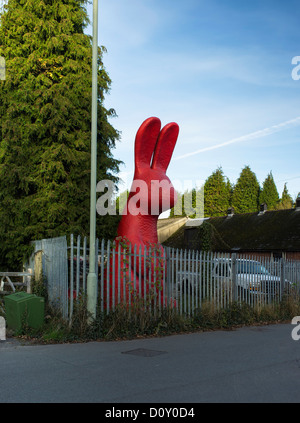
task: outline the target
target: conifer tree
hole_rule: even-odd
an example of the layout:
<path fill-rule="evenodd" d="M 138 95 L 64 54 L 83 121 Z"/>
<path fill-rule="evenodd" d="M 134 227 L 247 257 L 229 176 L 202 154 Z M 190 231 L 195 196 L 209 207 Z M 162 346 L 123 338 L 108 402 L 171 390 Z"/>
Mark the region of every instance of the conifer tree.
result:
<path fill-rule="evenodd" d="M 86 1 L 76 0 L 9 0 L 7 5 L 0 17 L 0 55 L 6 59 L 6 80 L 0 82 L 0 263 L 15 266 L 19 263 L 31 240 L 73 233 L 87 235 L 89 230 L 91 104 L 91 84 L 92 38 L 84 33 L 88 18 L 85 7 Z M 111 82 L 103 66 L 102 57 L 105 48 L 98 48 L 98 159 L 97 180 L 106 179 L 116 180 L 120 162 L 113 157 L 112 152 L 119 134 L 109 122 L 109 118 L 115 116 L 115 110 L 106 110 L 103 105 L 104 95 L 109 91 Z"/>
<path fill-rule="evenodd" d="M 185 205 L 189 202 L 190 198 L 192 201 L 192 205 L 194 205 L 193 202 L 194 195 L 193 191 L 189 191 L 188 189 L 183 193 L 179 192 L 181 191 L 176 191 L 177 199 L 175 206 L 170 209 L 170 213 L 169 218 L 176 217 L 191 217 L 188 212 L 191 210 L 186 210 L 186 209 Z"/>
<path fill-rule="evenodd" d="M 293 206 L 293 200 L 288 191 L 287 184 L 285 183 L 281 198 L 278 207 L 278 209 L 291 209 Z"/>
<path fill-rule="evenodd" d="M 226 213 L 230 205 L 231 185 L 228 179 L 224 175 L 223 171 L 221 167 L 219 167 L 209 176 L 205 182 L 204 187 L 204 213 L 205 217 L 223 216 L 227 214 Z"/>
<path fill-rule="evenodd" d="M 270 172 L 263 183 L 262 189 L 260 192 L 259 199 L 259 203 L 261 204 L 265 203 L 267 205 L 267 209 L 270 210 L 274 210 L 278 207 L 279 199 L 279 195 L 273 177 L 272 172 Z"/>
<path fill-rule="evenodd" d="M 171 208 L 169 217 L 181 217 L 198 218 L 203 217 L 204 213 L 204 200 L 203 202 L 204 194 L 204 186 L 185 190 L 184 194 L 176 190 L 177 197 L 177 201 L 174 207 Z"/>
<path fill-rule="evenodd" d="M 245 166 L 242 170 L 235 186 L 234 187 L 232 195 L 232 205 L 236 213 L 249 213 L 258 211 L 259 203 L 259 199 L 260 187 L 254 172 L 252 172 L 249 166 Z"/>

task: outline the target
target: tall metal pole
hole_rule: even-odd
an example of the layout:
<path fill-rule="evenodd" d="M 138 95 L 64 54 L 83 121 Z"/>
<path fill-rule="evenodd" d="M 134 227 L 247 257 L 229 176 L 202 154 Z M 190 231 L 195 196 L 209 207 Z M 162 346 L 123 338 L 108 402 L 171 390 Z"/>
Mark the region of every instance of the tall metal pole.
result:
<path fill-rule="evenodd" d="M 97 292 L 97 287 L 96 264 L 95 257 L 96 253 L 95 249 L 96 237 L 96 187 L 97 171 L 96 173 L 97 165 L 97 114 L 98 92 L 97 88 L 98 70 L 97 62 L 98 56 L 98 0 L 93 0 L 93 32 L 92 55 L 92 96 L 91 137 L 91 181 L 90 204 L 90 241 L 89 264 L 89 272 L 87 280 L 87 308 L 93 320 L 96 316 Z"/>

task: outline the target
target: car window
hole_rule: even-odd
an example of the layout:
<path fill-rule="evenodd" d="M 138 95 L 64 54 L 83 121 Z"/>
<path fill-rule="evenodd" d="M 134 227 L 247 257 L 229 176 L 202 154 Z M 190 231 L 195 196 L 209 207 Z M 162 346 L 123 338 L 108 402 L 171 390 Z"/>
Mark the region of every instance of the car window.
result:
<path fill-rule="evenodd" d="M 259 263 L 255 262 L 244 261 L 241 261 L 237 262 L 237 273 L 240 274 L 269 274 L 268 270 L 263 266 Z"/>

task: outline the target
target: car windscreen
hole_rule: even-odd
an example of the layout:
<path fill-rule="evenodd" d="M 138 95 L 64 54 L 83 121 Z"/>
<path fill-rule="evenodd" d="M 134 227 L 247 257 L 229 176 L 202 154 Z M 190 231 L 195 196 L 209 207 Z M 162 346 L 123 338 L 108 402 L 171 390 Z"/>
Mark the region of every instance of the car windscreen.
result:
<path fill-rule="evenodd" d="M 237 273 L 240 274 L 269 274 L 268 270 L 262 265 L 261 264 L 257 262 L 245 261 L 237 261 L 236 265 L 237 267 Z"/>

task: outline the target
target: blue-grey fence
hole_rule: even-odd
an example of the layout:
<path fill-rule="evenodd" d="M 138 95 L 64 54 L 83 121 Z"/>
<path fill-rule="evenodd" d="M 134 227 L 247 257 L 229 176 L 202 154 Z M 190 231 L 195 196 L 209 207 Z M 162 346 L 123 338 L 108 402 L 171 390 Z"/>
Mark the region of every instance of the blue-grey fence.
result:
<path fill-rule="evenodd" d="M 253 306 L 279 302 L 286 295 L 294 296 L 299 294 L 300 280 L 300 261 L 284 260 L 275 261 L 270 258 L 258 258 L 254 256 L 164 248 L 163 252 L 152 246 L 144 248 L 128 245 L 124 249 L 120 244 L 116 247 L 112 241 L 96 241 L 96 273 L 98 281 L 99 310 L 108 313 L 122 303 L 130 306 L 134 303 L 147 304 L 155 310 L 171 305 L 180 314 L 191 315 L 207 301 L 217 309 L 225 307 L 233 301 L 241 301 Z M 71 236 L 68 245 L 65 237 L 40 241 L 35 244 L 35 250 L 43 250 L 45 267 L 44 271 L 47 282 L 49 297 L 53 304 L 60 308 L 65 318 L 72 319 L 74 305 L 87 290 L 87 278 L 89 270 L 89 250 L 86 238 Z"/>
<path fill-rule="evenodd" d="M 69 310 L 68 291 L 69 280 L 68 269 L 68 256 L 67 251 L 68 245 L 66 236 L 49 239 L 44 239 L 33 242 L 34 251 L 29 261 L 24 268 L 33 270 L 35 266 L 35 258 L 38 252 L 42 252 L 42 269 L 45 283 L 47 284 L 48 299 L 50 303 L 61 311 L 64 318 L 68 318 L 70 309 Z"/>

